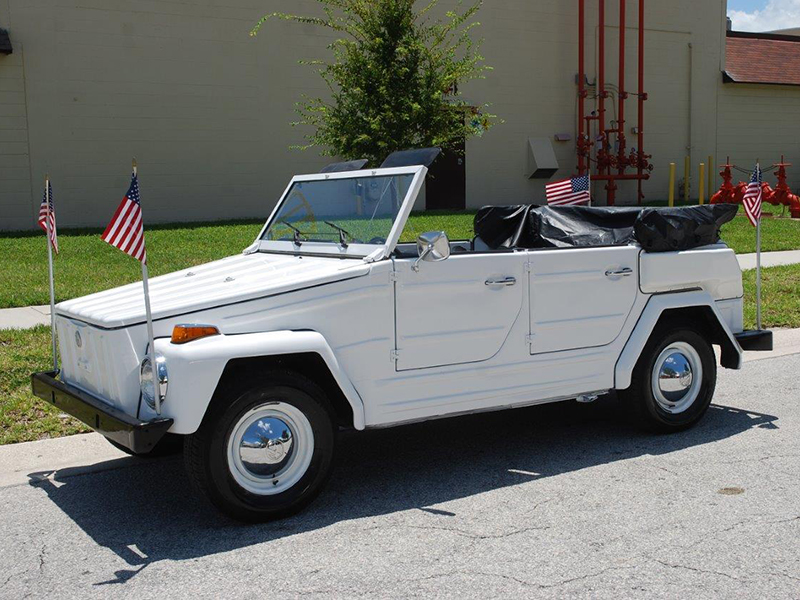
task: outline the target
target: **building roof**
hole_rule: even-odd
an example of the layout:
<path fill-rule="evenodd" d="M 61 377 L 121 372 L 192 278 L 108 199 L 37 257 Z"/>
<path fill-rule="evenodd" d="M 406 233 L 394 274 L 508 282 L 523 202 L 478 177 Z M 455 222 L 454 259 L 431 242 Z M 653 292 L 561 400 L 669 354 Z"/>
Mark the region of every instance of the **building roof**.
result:
<path fill-rule="evenodd" d="M 727 83 L 773 84 L 784 85 L 800 85 L 800 37 L 795 36 L 769 33 L 752 33 L 729 31 L 727 35 L 726 48 L 726 67 L 722 78 Z"/>

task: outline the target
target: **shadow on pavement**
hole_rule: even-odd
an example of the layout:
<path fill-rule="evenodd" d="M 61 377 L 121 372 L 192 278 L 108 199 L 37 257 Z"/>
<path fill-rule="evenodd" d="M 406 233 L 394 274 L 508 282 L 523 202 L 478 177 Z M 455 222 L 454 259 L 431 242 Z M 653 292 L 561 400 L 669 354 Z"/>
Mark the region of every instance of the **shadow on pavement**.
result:
<path fill-rule="evenodd" d="M 499 488 L 644 455 L 661 455 L 731 437 L 754 427 L 777 429 L 777 417 L 714 405 L 701 423 L 687 432 L 661 436 L 641 434 L 623 424 L 611 399 L 605 398 L 591 405 L 563 403 L 429 422 L 390 429 L 341 434 L 338 465 L 326 491 L 303 513 L 282 521 L 260 525 L 241 525 L 220 515 L 191 489 L 179 457 L 161 460 L 120 459 L 105 464 L 108 470 L 80 476 L 66 468 L 47 480 L 48 473 L 30 473 L 31 485 L 41 490 L 96 543 L 115 552 L 132 567 L 115 573 L 116 578 L 96 585 L 124 583 L 155 560 L 183 560 L 215 554 L 321 528 L 337 522 L 417 508 L 436 515 L 453 516 L 450 511 L 429 507 Z"/>

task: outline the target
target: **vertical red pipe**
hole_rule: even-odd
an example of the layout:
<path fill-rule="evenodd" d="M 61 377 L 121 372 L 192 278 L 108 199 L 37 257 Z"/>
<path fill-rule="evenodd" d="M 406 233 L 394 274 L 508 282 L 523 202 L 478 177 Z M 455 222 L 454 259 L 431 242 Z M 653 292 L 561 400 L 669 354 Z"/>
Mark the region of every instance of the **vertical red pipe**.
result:
<path fill-rule="evenodd" d="M 618 170 L 621 175 L 625 170 L 625 152 L 626 148 L 625 125 L 625 103 L 627 96 L 625 89 L 625 61 L 626 39 L 626 0 L 619 0 L 619 80 L 618 103 L 619 107 L 618 112 L 617 134 L 618 150 Z"/>
<path fill-rule="evenodd" d="M 644 17 L 644 0 L 639 0 L 638 55 L 638 146 L 638 173 L 639 174 L 637 203 L 641 205 L 643 198 L 642 188 L 643 178 L 643 170 L 642 166 L 644 158 L 644 151 L 643 147 L 644 139 L 644 103 L 646 99 L 646 95 L 644 91 L 644 54 L 645 50 Z"/>
<path fill-rule="evenodd" d="M 586 132 L 584 119 L 586 90 L 585 85 L 585 0 L 579 0 L 578 49 L 579 56 L 578 109 L 579 137 L 577 145 L 578 153 L 578 171 L 581 176 L 586 173 L 586 166 L 584 154 Z"/>
<path fill-rule="evenodd" d="M 605 103 L 605 97 L 606 93 L 605 88 L 605 0 L 599 0 L 599 24 L 598 57 L 598 115 L 599 153 L 605 154 L 606 150 Z M 598 165 L 598 173 L 602 175 L 605 170 L 604 166 Z"/>

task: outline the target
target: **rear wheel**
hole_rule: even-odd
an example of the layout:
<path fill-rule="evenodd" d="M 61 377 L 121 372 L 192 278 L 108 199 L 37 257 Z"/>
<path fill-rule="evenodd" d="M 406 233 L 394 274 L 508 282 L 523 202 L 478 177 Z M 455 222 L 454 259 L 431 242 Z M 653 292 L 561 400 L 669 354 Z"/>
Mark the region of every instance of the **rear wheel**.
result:
<path fill-rule="evenodd" d="M 216 507 L 230 516 L 243 521 L 264 521 L 291 515 L 307 505 L 322 489 L 331 472 L 336 436 L 334 422 L 324 394 L 316 384 L 304 377 L 288 372 L 272 372 L 260 380 L 228 389 L 212 404 L 198 432 L 186 438 L 185 457 L 189 476 Z"/>
<path fill-rule="evenodd" d="M 654 331 L 634 369 L 631 386 L 627 390 L 619 391 L 619 396 L 636 424 L 652 431 L 667 432 L 679 431 L 688 428 L 700 420 L 707 410 L 713 397 L 716 381 L 716 359 L 711 345 L 695 331 L 687 328 L 676 329 L 665 326 Z"/>

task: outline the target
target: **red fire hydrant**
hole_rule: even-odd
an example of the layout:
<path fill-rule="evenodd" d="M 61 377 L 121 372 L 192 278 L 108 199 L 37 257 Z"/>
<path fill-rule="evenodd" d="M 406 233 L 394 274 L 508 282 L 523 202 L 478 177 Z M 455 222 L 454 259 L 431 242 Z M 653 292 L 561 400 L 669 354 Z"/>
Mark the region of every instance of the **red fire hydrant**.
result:
<path fill-rule="evenodd" d="M 775 165 L 778 169 L 776 175 L 778 182 L 770 200 L 772 204 L 777 205 L 789 206 L 792 218 L 800 218 L 800 198 L 792 193 L 786 181 L 787 177 L 786 168 L 792 164 L 784 162 L 784 156 L 781 156 L 781 162 Z"/>
<path fill-rule="evenodd" d="M 728 156 L 726 164 L 722 165 L 722 169 L 719 173 L 723 180 L 723 182 L 718 192 L 715 193 L 710 200 L 710 204 L 727 203 L 736 203 L 736 191 L 732 183 L 732 174 L 730 160 Z M 737 200 L 740 204 L 741 199 Z"/>

